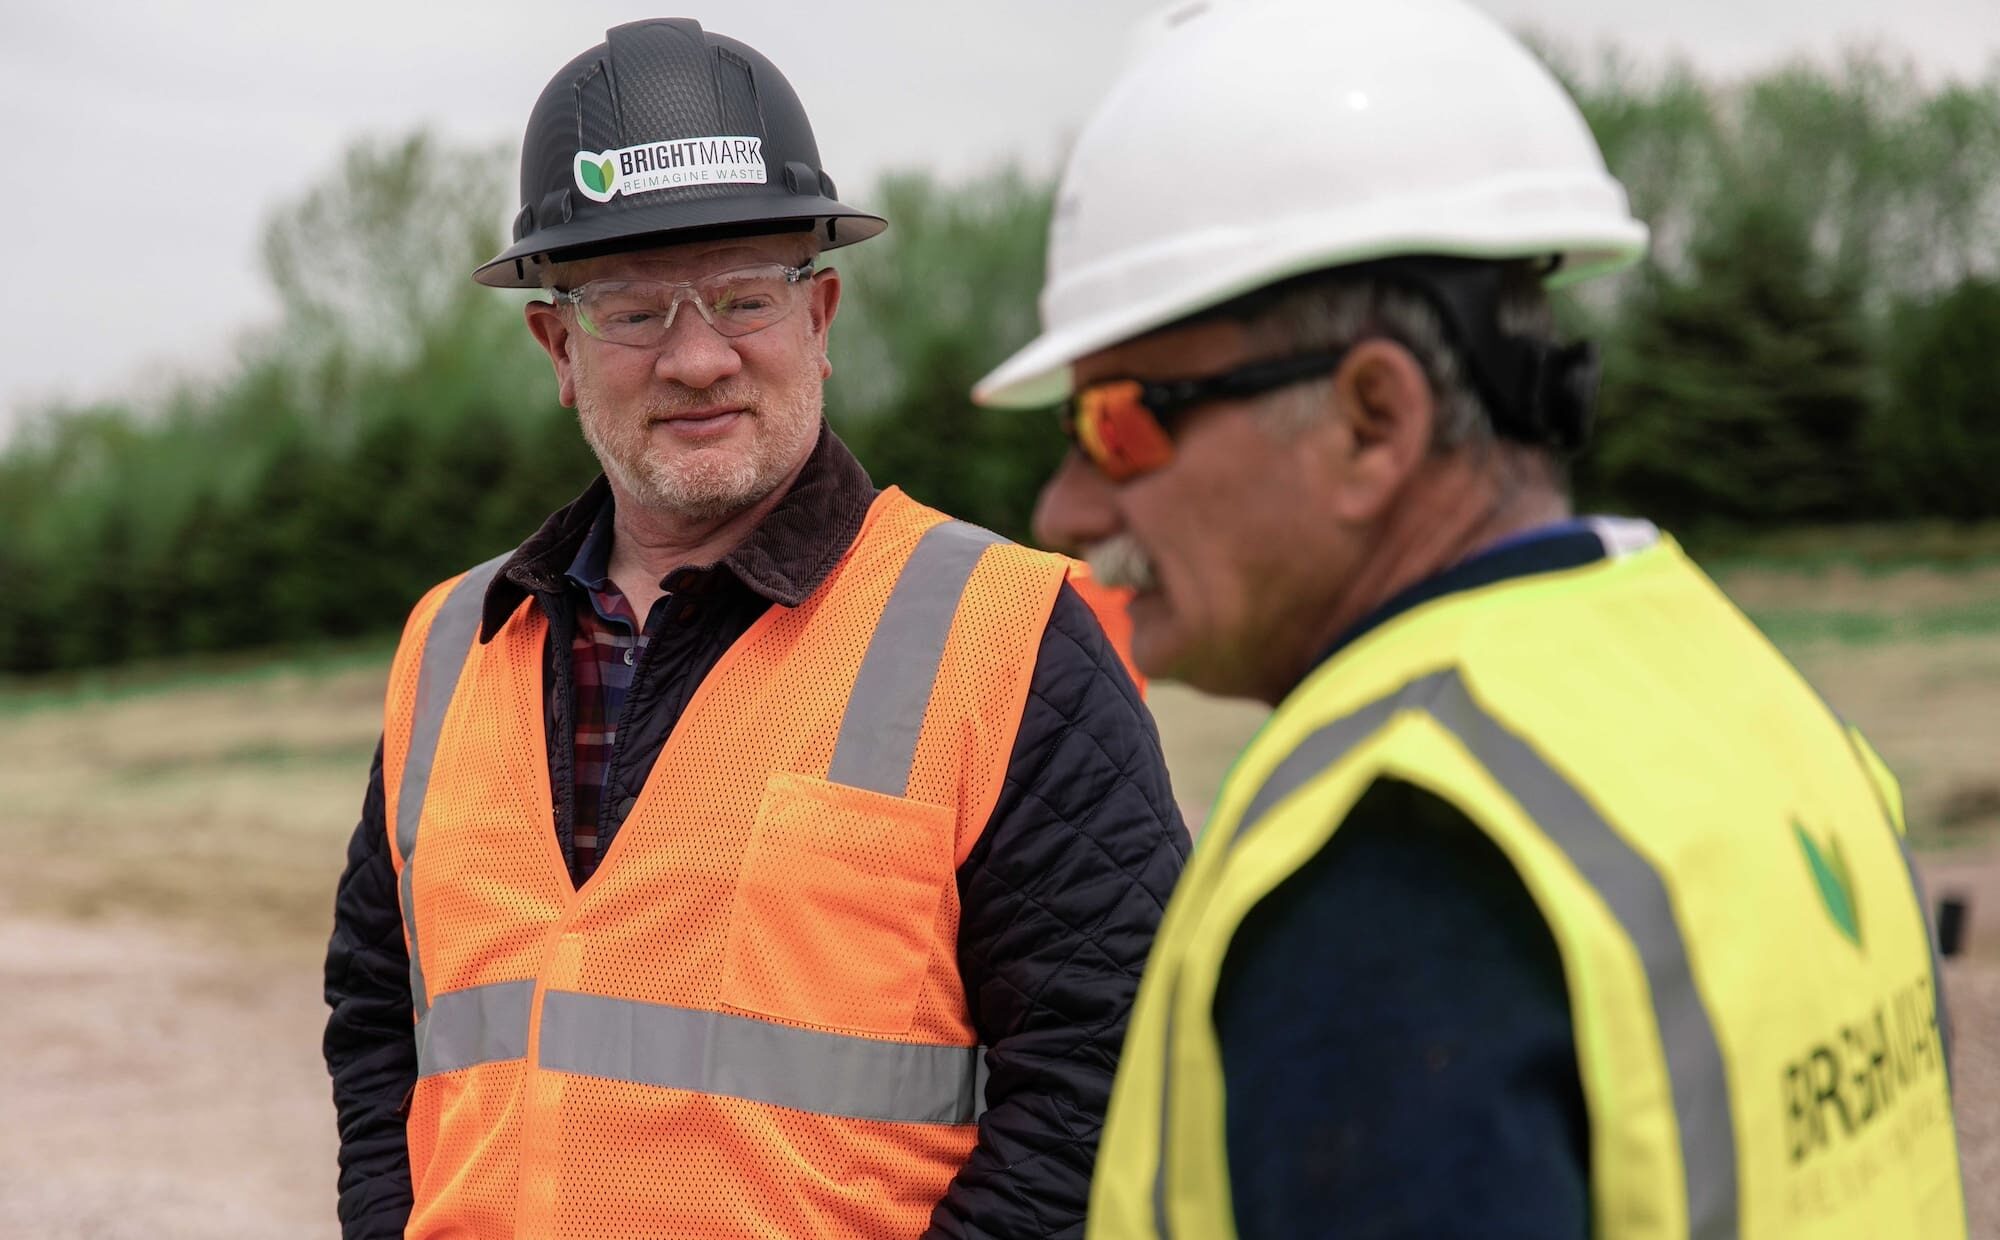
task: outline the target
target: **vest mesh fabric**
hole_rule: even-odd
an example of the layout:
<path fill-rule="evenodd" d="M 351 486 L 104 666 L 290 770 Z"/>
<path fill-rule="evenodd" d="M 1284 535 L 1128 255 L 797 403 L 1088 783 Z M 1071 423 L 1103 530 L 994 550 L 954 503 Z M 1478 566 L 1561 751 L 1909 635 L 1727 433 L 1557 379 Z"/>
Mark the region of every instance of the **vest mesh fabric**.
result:
<path fill-rule="evenodd" d="M 425 977 L 433 994 L 505 981 L 539 980 L 525 1063 L 540 1063 L 546 992 L 568 992 L 892 1043 L 971 1050 L 976 1040 L 956 966 L 956 866 L 975 842 L 1000 791 L 1042 628 L 1064 573 L 1061 560 L 1006 545 L 987 547 L 963 590 L 918 736 L 903 797 L 830 784 L 825 778 L 864 652 L 913 546 L 942 517 L 891 490 L 879 498 L 853 550 L 816 593 L 797 608 L 772 607 L 724 657 L 693 697 L 595 876 L 572 889 L 554 838 L 541 724 L 543 619 L 529 604 L 467 662 L 438 750 L 416 855 L 414 890 Z M 975 1140 L 971 1124 L 899 1122 L 793 1109 L 734 1096 L 526 1066 L 517 1059 L 428 1076 L 419 1082 L 410 1128 L 417 1205 L 410 1236 L 915 1236 Z M 421 656 L 407 640 L 399 668 Z"/>

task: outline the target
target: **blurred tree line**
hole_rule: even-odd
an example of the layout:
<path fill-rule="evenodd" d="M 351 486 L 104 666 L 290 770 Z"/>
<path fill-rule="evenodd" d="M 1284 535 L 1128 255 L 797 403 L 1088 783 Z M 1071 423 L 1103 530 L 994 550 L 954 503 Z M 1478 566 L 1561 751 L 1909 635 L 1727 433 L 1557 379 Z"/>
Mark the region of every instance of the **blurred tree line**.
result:
<path fill-rule="evenodd" d="M 392 633 L 423 588 L 519 541 L 596 472 L 512 297 L 473 285 L 466 273 L 499 249 L 513 159 L 505 149 L 452 149 L 424 135 L 355 145 L 332 176 L 269 221 L 261 253 L 284 313 L 219 380 L 183 383 L 148 405 L 51 410 L 13 437 L 0 464 L 0 672 L 28 673 L 154 656 Z M 1647 71 L 1611 53 L 1590 64 L 1551 54 L 1656 240 L 1647 265 L 1563 299 L 1567 324 L 1604 343 L 1606 371 L 1597 444 L 1575 472 L 1582 507 L 1637 512 L 1693 532 L 1815 522 L 2000 518 L 2000 271 L 2000 81 L 1934 84 L 1884 57 L 1857 57 L 1834 69 L 1797 65 L 1724 85 L 1679 68 Z M 1006 171 L 950 187 L 917 173 L 889 177 L 862 199 L 893 221 L 883 239 L 833 256 L 845 278 L 827 412 L 875 476 L 967 518 L 1023 538 L 1036 488 L 1063 450 L 1049 417 L 972 410 L 968 385 L 1034 331 L 1050 186 Z"/>
<path fill-rule="evenodd" d="M 1576 474 L 1580 502 L 1638 512 L 1686 529 L 1935 517 L 1964 521 L 2000 517 L 2000 280 L 2000 74 L 1975 84 L 1925 84 L 1910 65 L 1858 54 L 1833 71 L 1799 64 L 1723 89 L 1680 66 L 1647 76 L 1616 52 L 1585 68 L 1544 53 L 1575 92 L 1609 162 L 1655 233 L 1650 260 L 1597 297 L 1584 293 L 1567 307 L 1576 326 L 1605 342 L 1606 361 L 1598 439 Z"/>

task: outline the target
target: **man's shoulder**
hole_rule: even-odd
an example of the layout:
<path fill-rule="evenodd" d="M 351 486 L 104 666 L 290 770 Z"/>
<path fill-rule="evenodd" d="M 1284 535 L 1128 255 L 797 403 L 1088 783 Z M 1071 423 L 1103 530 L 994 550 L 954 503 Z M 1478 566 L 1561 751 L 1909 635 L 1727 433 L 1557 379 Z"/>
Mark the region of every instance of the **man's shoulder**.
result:
<path fill-rule="evenodd" d="M 408 614 L 401 639 L 403 649 L 426 634 L 447 614 L 470 630 L 475 626 L 483 637 L 498 626 L 494 618 L 497 607 L 501 623 L 525 595 L 520 588 L 507 580 L 506 571 L 519 556 L 519 549 L 511 549 L 435 583 L 421 595 Z M 512 598 L 500 599 L 503 589 L 511 591 Z"/>
<path fill-rule="evenodd" d="M 1111 732 L 1158 749 L 1157 734 L 1139 688 L 1093 609 L 1067 580 L 1058 588 L 1041 631 L 1030 688 L 1030 707 L 1091 732 Z"/>
<path fill-rule="evenodd" d="M 1068 573 L 1072 563 L 1064 557 L 1018 544 L 991 530 L 926 504 L 891 486 L 880 493 L 853 553 L 901 576 L 913 572 L 938 579 L 963 581 L 970 590 L 990 585 L 1004 592 L 1011 586 L 1018 589 L 1032 581 L 1045 590 L 1043 606 L 1026 609 L 1038 624 L 1046 615 L 1045 604 Z"/>

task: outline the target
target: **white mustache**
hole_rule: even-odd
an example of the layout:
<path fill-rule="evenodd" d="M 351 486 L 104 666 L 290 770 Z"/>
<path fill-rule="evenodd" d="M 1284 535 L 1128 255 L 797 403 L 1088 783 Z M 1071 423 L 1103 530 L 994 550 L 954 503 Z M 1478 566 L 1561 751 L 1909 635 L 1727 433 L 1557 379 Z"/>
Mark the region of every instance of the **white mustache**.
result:
<path fill-rule="evenodd" d="M 1151 590 L 1156 583 L 1154 568 L 1150 559 L 1138 542 L 1129 534 L 1121 534 L 1086 547 L 1083 551 L 1083 557 L 1093 577 L 1108 589 L 1128 588 L 1138 591 Z"/>

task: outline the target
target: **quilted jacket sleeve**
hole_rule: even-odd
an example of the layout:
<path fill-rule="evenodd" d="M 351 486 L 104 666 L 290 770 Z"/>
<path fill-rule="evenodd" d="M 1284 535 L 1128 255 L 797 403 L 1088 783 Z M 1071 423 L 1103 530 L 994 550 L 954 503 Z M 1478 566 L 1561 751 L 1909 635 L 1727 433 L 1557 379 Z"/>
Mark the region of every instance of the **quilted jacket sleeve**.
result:
<path fill-rule="evenodd" d="M 962 910 L 958 960 L 990 1074 L 977 1147 L 933 1214 L 930 1237 L 1000 1240 L 1081 1236 L 1095 1154 L 1119 1052 L 1142 966 L 1190 843 L 1171 793 L 1155 725 L 1086 604 L 1065 585 L 1045 631 L 1005 785 L 988 826 L 958 873 Z"/>
<path fill-rule="evenodd" d="M 385 824 L 381 747 L 378 743 L 360 821 L 349 845 L 346 868 L 337 887 L 334 927 L 326 958 L 324 992 L 331 1014 L 322 1045 L 332 1080 L 340 1140 L 338 1188 L 343 1240 L 391 1240 L 402 1235 L 413 1202 L 402 1103 L 417 1077 L 408 963 Z"/>

